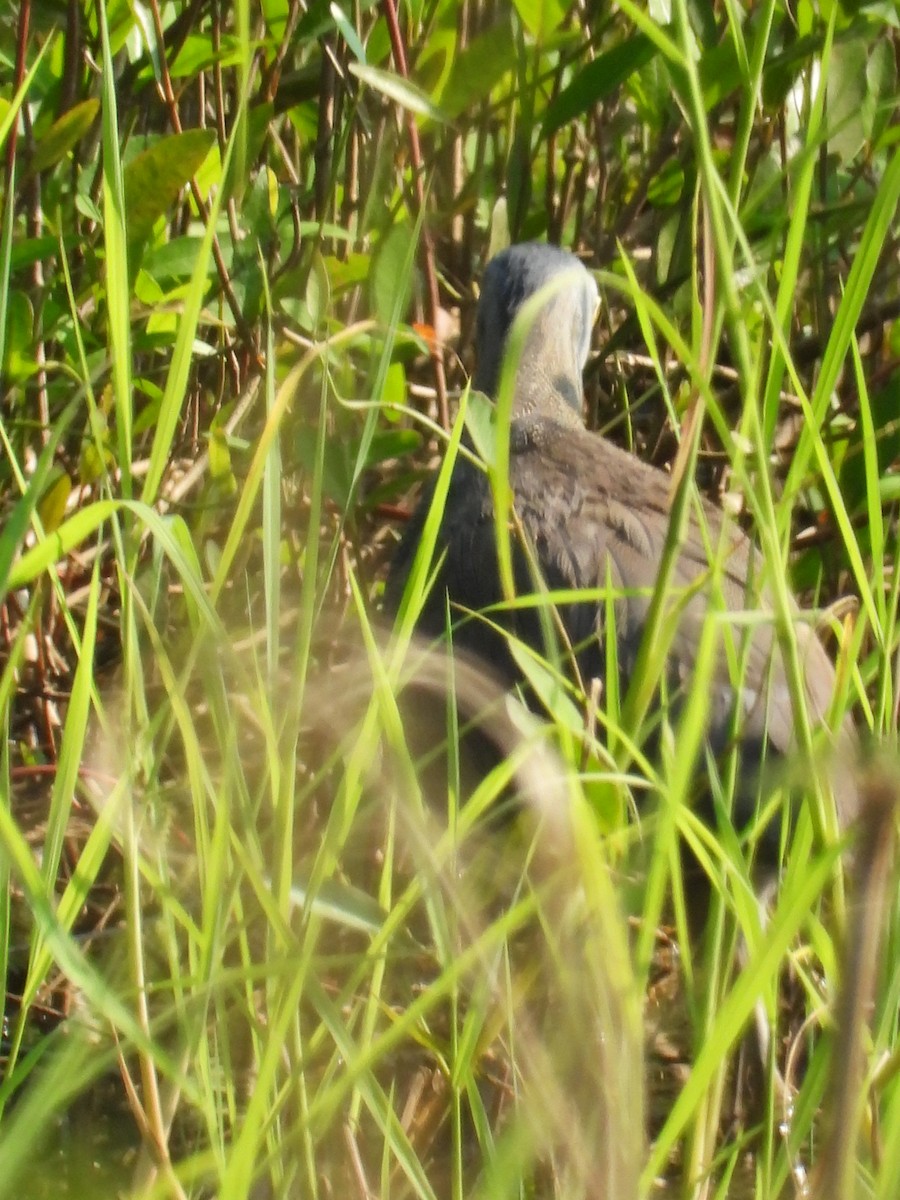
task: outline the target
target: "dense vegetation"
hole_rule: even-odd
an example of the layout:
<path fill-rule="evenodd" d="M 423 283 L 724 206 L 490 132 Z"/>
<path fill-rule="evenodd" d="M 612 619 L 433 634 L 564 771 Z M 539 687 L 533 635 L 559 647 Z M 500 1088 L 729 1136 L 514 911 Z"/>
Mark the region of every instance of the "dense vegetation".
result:
<path fill-rule="evenodd" d="M 709 0 L 324 3 L 293 0 L 4 0 L 0 5 L 0 143 L 4 150 L 0 235 L 2 759 L 0 774 L 0 972 L 6 999 L 0 1096 L 0 1195 L 305 1196 L 645 1196 L 678 1186 L 685 1196 L 900 1195 L 897 877 L 893 870 L 898 692 L 897 456 L 900 451 L 900 37 L 895 4 Z M 529 680 L 546 710 L 528 711 L 458 663 L 459 707 L 446 703 L 447 667 L 411 640 L 416 595 L 391 641 L 378 618 L 384 568 L 419 479 L 461 434 L 455 398 L 468 376 L 477 279 L 491 247 L 510 239 L 555 240 L 597 269 L 604 302 L 586 382 L 589 422 L 647 459 L 682 470 L 737 512 L 763 550 L 770 579 L 816 610 L 840 680 L 834 720 L 848 710 L 873 747 L 864 773 L 867 808 L 851 875 L 831 822 L 827 756 L 793 763 L 769 800 L 783 804 L 789 784 L 807 798 L 783 835 L 781 880 L 763 920 L 753 892 L 756 831 L 731 828 L 726 771 L 713 830 L 689 806 L 707 699 L 702 690 L 663 726 L 656 758 L 642 754 L 643 729 L 616 730 L 615 697 L 579 694 L 537 663 Z M 485 773 L 469 762 L 456 724 L 488 702 L 506 758 Z M 518 821 L 485 817 L 512 788 L 523 801 Z"/>

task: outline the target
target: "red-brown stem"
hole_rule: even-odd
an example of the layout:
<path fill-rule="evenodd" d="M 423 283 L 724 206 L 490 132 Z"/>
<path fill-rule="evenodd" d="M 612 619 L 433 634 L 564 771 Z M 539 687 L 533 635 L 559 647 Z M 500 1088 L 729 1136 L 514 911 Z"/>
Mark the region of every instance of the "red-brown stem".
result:
<path fill-rule="evenodd" d="M 423 255 L 429 307 L 429 321 L 433 329 L 438 329 L 439 296 L 433 242 L 427 221 L 423 218 L 422 227 Z M 415 118 L 412 113 L 408 113 L 406 119 L 416 201 L 421 214 L 425 212 L 425 192 L 423 180 L 423 161 Z M 449 431 L 450 423 L 442 349 L 436 338 L 431 340 L 431 351 L 438 405 L 438 417 L 443 428 Z M 404 79 L 408 79 L 408 68 L 394 0 L 383 0 L 382 6 L 389 32 L 396 69 Z"/>

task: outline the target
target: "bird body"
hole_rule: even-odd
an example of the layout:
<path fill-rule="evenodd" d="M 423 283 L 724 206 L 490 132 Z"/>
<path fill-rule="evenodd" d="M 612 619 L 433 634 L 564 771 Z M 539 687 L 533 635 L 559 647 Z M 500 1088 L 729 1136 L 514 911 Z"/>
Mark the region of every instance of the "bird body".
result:
<path fill-rule="evenodd" d="M 508 334 L 516 315 L 531 296 L 548 293 L 526 334 L 516 368 L 510 437 L 509 471 L 514 514 L 526 546 L 517 543 L 514 559 L 517 594 L 536 592 L 533 563 L 549 591 L 589 589 L 594 595 L 557 606 L 582 679 L 605 678 L 608 604 L 596 594 L 612 585 L 617 666 L 623 686 L 631 681 L 666 545 L 671 517 L 669 476 L 586 429 L 581 418 L 582 378 L 597 301 L 595 281 L 575 257 L 555 248 L 526 243 L 502 252 L 487 267 L 478 310 L 476 387 L 496 396 Z M 668 581 L 672 598 L 666 619 L 675 622 L 663 676 L 670 696 L 688 689 L 705 619 L 712 604 L 728 614 L 754 612 L 754 619 L 737 622 L 731 632 L 745 659 L 739 681 L 723 649 L 716 663 L 707 719 L 709 743 L 721 751 L 735 727 L 736 706 L 742 744 L 760 759 L 768 745 L 784 755 L 794 746 L 795 716 L 789 678 L 762 582 L 762 558 L 744 533 L 711 502 L 695 497 Z M 460 455 L 454 466 L 435 550 L 444 559 L 420 617 L 420 628 L 437 636 L 445 631 L 447 597 L 457 610 L 478 611 L 502 604 L 493 497 L 488 474 Z M 492 611 L 491 622 L 472 617 L 457 627 L 453 639 L 509 677 L 515 670 L 499 625 L 538 650 L 545 649 L 545 628 L 535 607 Z M 832 665 L 810 625 L 798 621 L 795 634 L 810 716 L 815 724 L 825 720 L 836 682 Z M 429 488 L 411 519 L 392 566 L 387 589 L 388 606 L 398 606 L 430 506 Z M 855 791 L 846 787 L 838 800 L 842 822 L 855 815 Z"/>

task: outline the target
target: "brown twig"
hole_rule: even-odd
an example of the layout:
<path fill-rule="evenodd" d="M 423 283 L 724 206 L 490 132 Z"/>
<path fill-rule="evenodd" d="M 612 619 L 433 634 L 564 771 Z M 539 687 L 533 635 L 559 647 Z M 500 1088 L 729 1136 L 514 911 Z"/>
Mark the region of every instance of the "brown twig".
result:
<path fill-rule="evenodd" d="M 438 324 L 438 312 L 440 305 L 433 240 L 427 222 L 423 218 L 422 227 L 423 256 L 428 298 L 430 325 L 436 329 Z M 423 161 L 415 117 L 412 113 L 408 113 L 406 119 L 413 173 L 413 184 L 420 213 L 424 214 L 425 198 Z M 449 431 L 450 423 L 445 373 L 441 347 L 436 339 L 430 339 L 430 346 L 438 404 L 438 414 L 441 427 Z M 383 0 L 382 8 L 388 28 L 396 68 L 401 77 L 408 80 L 408 67 L 394 0 Z"/>
<path fill-rule="evenodd" d="M 314 199 L 316 220 L 323 225 L 328 219 L 328 209 L 331 192 L 332 154 L 336 100 L 335 96 L 337 73 L 334 59 L 326 40 L 322 39 L 321 45 L 322 49 L 316 141 L 314 147 Z"/>
<path fill-rule="evenodd" d="M 277 92 L 286 55 L 293 41 L 293 36 L 302 10 L 298 0 L 291 0 L 283 34 L 275 55 L 270 66 L 266 69 L 261 82 L 260 93 L 266 100 L 273 102 Z"/>
<path fill-rule="evenodd" d="M 16 93 L 24 81 L 26 71 L 26 55 L 31 7 L 30 0 L 22 0 L 19 12 L 19 24 L 16 53 L 16 65 L 13 89 Z M 7 196 L 11 194 L 9 186 L 14 168 L 18 136 L 19 122 L 15 121 L 10 130 L 7 142 L 6 167 Z"/>

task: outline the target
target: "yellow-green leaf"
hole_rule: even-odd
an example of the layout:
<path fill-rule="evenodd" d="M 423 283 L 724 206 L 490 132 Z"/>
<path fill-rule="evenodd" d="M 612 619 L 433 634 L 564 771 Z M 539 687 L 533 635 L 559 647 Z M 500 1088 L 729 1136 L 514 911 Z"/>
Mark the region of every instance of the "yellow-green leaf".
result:
<path fill-rule="evenodd" d="M 49 485 L 38 504 L 38 514 L 41 520 L 45 533 L 55 532 L 61 524 L 65 515 L 67 502 L 72 490 L 72 481 L 67 472 L 61 472 Z"/>
<path fill-rule="evenodd" d="M 537 42 L 542 43 L 560 28 L 566 16 L 567 6 L 559 0 L 514 0 L 514 6 L 520 18 L 528 31 Z"/>
<path fill-rule="evenodd" d="M 195 175 L 215 143 L 215 133 L 210 130 L 196 129 L 161 138 L 129 162 L 125 168 L 124 180 L 127 229 L 129 242 L 142 242 L 149 236 L 157 219 L 171 208 L 185 184 Z"/>
<path fill-rule="evenodd" d="M 55 165 L 74 147 L 89 130 L 99 111 L 99 99 L 91 98 L 73 106 L 57 120 L 37 143 L 30 167 L 30 173 L 38 173 Z"/>
<path fill-rule="evenodd" d="M 210 430 L 208 447 L 210 475 L 213 480 L 221 481 L 232 475 L 230 451 L 225 431 L 214 424 Z"/>

